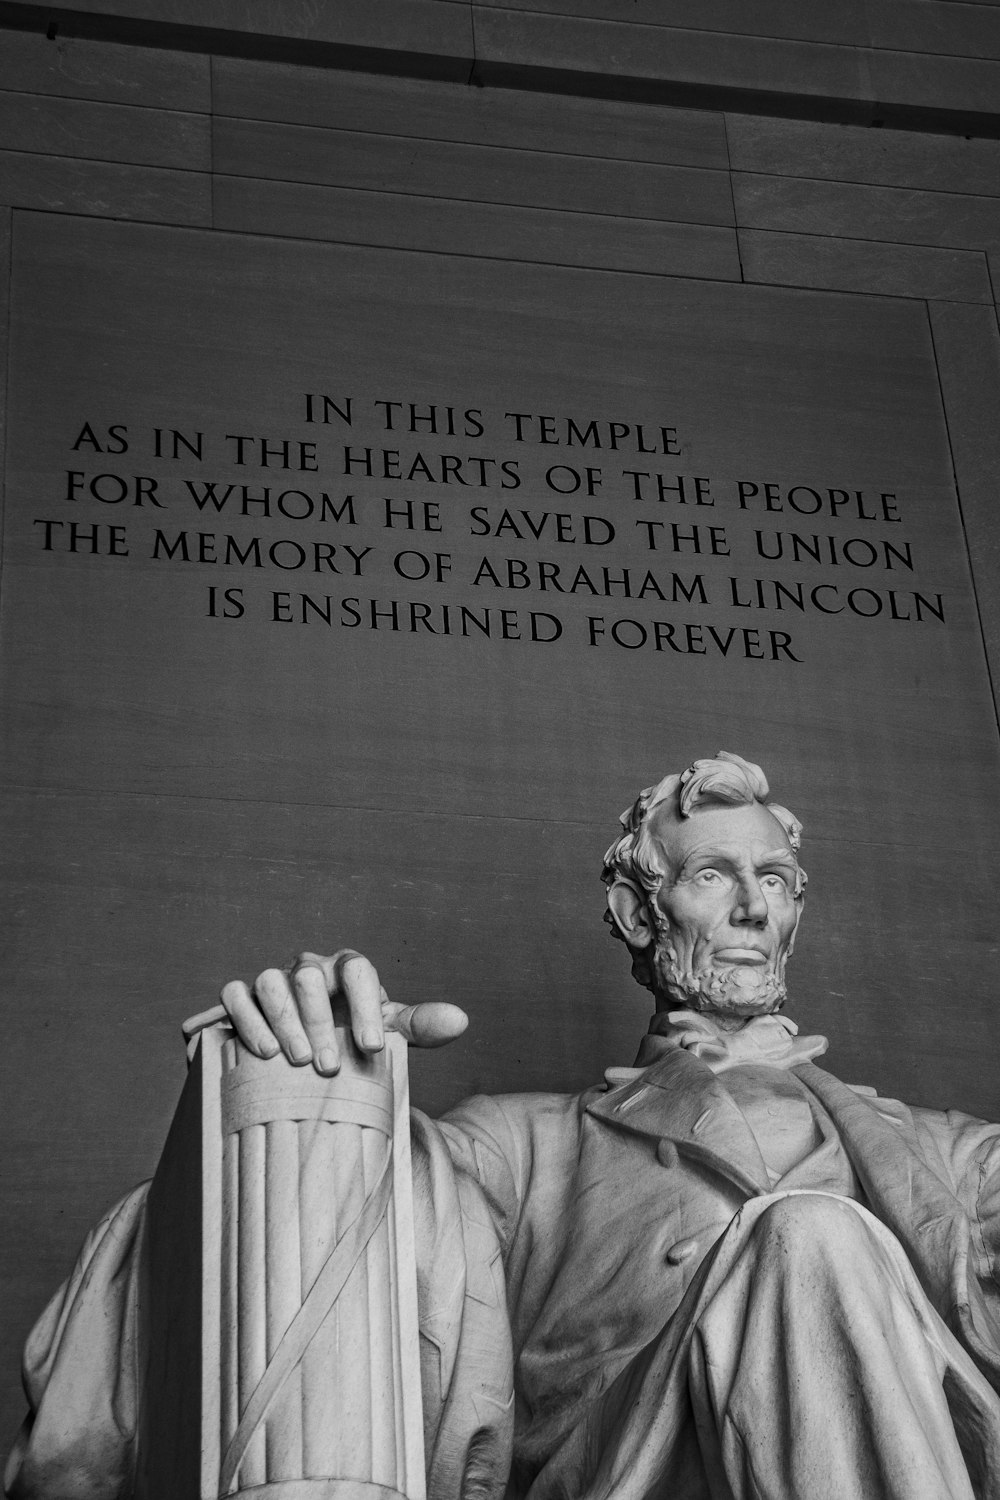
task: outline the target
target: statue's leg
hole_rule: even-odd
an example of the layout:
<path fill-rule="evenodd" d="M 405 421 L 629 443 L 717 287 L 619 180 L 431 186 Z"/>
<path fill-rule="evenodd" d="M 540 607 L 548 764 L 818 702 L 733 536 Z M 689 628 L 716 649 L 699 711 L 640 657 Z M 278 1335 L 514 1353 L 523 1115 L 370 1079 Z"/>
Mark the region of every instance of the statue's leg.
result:
<path fill-rule="evenodd" d="M 661 1333 L 629 1363 L 548 1460 L 528 1492 L 531 1500 L 885 1500 L 1000 1500 L 1000 1399 L 933 1310 L 898 1240 L 861 1205 L 835 1195 L 797 1191 L 748 1200 L 707 1256 Z"/>
<path fill-rule="evenodd" d="M 898 1242 L 876 1219 L 851 1201 L 818 1193 L 794 1193 L 749 1203 L 721 1240 L 692 1307 L 687 1382 L 712 1496 L 761 1497 L 772 1500 L 963 1500 L 1000 1494 L 1000 1401 L 931 1308 Z M 967 1433 L 964 1456 L 955 1422 Z"/>

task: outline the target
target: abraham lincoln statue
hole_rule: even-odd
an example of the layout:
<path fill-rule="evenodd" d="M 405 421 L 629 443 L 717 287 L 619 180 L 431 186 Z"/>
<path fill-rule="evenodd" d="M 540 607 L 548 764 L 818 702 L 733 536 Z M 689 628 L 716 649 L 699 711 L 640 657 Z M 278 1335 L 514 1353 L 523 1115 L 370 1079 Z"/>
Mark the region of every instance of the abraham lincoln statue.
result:
<path fill-rule="evenodd" d="M 799 822 L 769 798 L 761 769 L 722 751 L 641 793 L 604 861 L 609 924 L 630 950 L 634 976 L 654 994 L 655 1012 L 633 1068 L 609 1068 L 604 1083 L 578 1096 L 543 1094 L 472 1098 L 436 1122 L 414 1111 L 411 1127 L 423 1408 L 429 1500 L 961 1500 L 1000 1496 L 1000 1131 L 960 1113 L 913 1108 L 842 1083 L 815 1064 L 827 1041 L 801 1035 L 784 1015 L 785 969 L 803 908 Z M 136 1283 L 146 1195 L 138 1188 L 100 1224 L 28 1342 L 24 1374 L 31 1410 L 6 1471 L 9 1500 L 124 1500 L 131 1492 L 142 1371 L 134 1362 Z M 389 1028 L 417 1046 L 447 1043 L 466 1023 L 454 1006 L 390 1003 L 367 959 L 347 949 L 226 985 L 222 1000 L 241 1043 L 260 1059 L 277 1055 L 327 1076 L 340 1069 L 332 1009 L 346 1008 L 358 1049 L 377 1054 Z"/>

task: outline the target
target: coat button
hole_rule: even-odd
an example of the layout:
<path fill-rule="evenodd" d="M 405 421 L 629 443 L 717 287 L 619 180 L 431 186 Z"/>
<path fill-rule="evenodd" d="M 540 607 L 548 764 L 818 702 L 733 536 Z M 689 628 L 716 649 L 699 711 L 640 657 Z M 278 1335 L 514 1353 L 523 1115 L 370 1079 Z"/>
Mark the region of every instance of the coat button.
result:
<path fill-rule="evenodd" d="M 685 1262 L 697 1253 L 700 1244 L 696 1238 L 687 1238 L 676 1242 L 667 1253 L 666 1258 L 668 1264 L 679 1265 Z"/>
<path fill-rule="evenodd" d="M 674 1167 L 678 1161 L 678 1154 L 674 1143 L 665 1139 L 658 1142 L 656 1150 L 657 1159 L 664 1167 Z"/>

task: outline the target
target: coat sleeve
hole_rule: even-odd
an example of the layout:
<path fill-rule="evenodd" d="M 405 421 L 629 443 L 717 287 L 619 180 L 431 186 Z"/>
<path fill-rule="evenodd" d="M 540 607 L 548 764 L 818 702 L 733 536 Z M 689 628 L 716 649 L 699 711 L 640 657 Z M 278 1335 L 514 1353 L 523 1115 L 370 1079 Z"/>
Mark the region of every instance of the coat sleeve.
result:
<path fill-rule="evenodd" d="M 986 1123 L 958 1111 L 940 1112 L 914 1108 L 912 1114 L 918 1135 L 928 1157 L 940 1163 L 953 1191 L 965 1210 L 971 1229 L 973 1267 L 982 1292 L 993 1308 L 1000 1333 L 1000 1126 Z"/>
<path fill-rule="evenodd" d="M 4 1480 L 8 1500 L 124 1500 L 131 1490 L 138 1405 L 137 1330 L 139 1259 L 147 1185 L 125 1197 L 89 1234 L 70 1278 L 54 1296 L 27 1340 L 22 1375 L 30 1409 L 8 1460 Z"/>
<path fill-rule="evenodd" d="M 448 1148 L 455 1170 L 476 1183 L 484 1199 L 504 1254 L 508 1251 L 517 1230 L 531 1169 L 531 1147 L 528 1132 L 515 1130 L 509 1111 L 504 1110 L 503 1101 L 485 1096 L 475 1096 L 457 1106 L 437 1123 Z"/>
<path fill-rule="evenodd" d="M 503 1264 L 506 1234 L 517 1216 L 517 1191 L 510 1160 L 492 1133 L 502 1118 L 489 1100 L 472 1100 L 438 1123 L 414 1111 L 411 1124 L 422 1385 L 428 1491 L 438 1500 L 501 1500 L 511 1465 L 514 1417 L 513 1357 Z"/>

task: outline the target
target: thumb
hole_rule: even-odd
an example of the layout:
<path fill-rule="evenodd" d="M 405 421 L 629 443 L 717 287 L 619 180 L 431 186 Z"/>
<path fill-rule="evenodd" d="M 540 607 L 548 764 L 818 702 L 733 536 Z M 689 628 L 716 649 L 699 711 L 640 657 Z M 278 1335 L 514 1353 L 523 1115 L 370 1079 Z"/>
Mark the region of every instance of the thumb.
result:
<path fill-rule="evenodd" d="M 438 1047 L 453 1041 L 465 1031 L 468 1025 L 468 1017 L 458 1006 L 442 1002 L 428 1002 L 412 1006 L 404 1006 L 396 1002 L 385 1002 L 383 1006 L 383 1018 L 386 1029 L 400 1033 L 411 1045 L 426 1047 Z"/>

